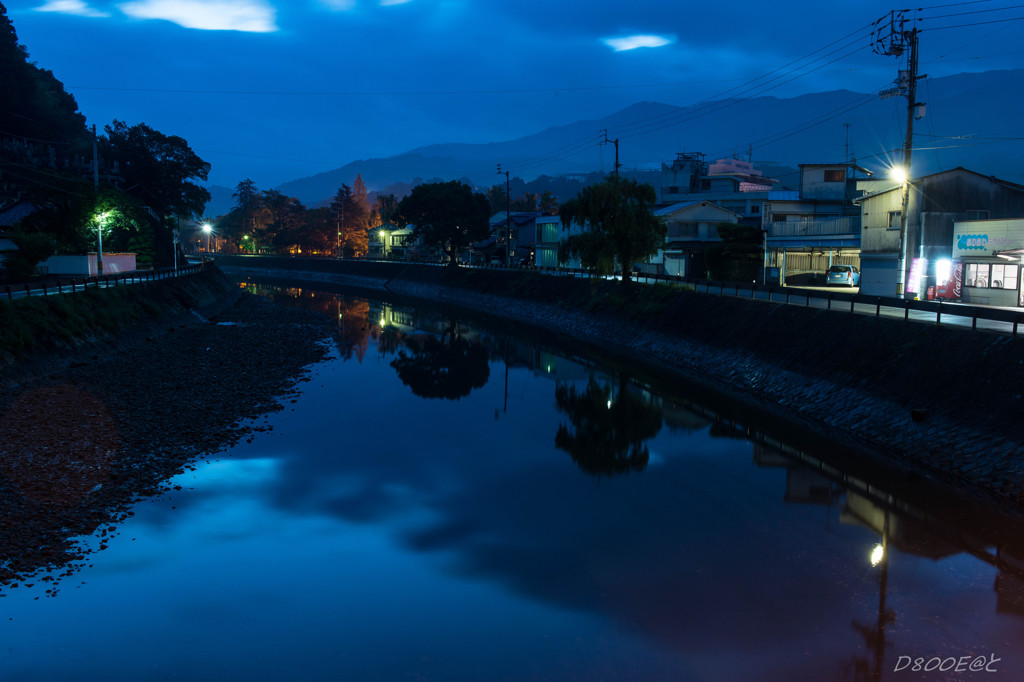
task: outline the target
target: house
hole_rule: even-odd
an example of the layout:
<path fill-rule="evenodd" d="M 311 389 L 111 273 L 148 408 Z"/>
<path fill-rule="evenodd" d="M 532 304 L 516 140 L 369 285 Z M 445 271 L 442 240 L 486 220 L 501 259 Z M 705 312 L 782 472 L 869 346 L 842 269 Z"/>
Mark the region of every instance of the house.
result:
<path fill-rule="evenodd" d="M 1024 186 L 958 167 L 953 169 L 910 180 L 905 244 L 901 254 L 902 186 L 891 180 L 885 188 L 868 193 L 853 202 L 861 207 L 861 293 L 882 296 L 904 295 L 897 285 L 902 280 L 907 295 L 923 297 L 936 280 L 936 262 L 953 259 L 954 224 L 958 221 L 985 220 L 1006 220 L 1024 217 Z M 903 274 L 898 273 L 902 261 Z"/>
<path fill-rule="evenodd" d="M 368 242 L 367 258 L 406 260 L 418 252 L 418 243 L 413 242 L 414 226 L 409 225 L 402 227 L 389 224 L 384 224 L 370 230 Z"/>
<path fill-rule="evenodd" d="M 501 211 L 493 215 L 490 219 L 491 237 L 474 245 L 474 250 L 476 258 L 485 262 L 492 260 L 505 261 L 505 240 L 509 239 L 509 257 L 512 263 L 523 261 L 535 263 L 538 232 L 538 224 L 549 220 L 553 217 L 540 211 L 510 212 Z M 559 219 L 554 217 L 555 223 Z"/>
<path fill-rule="evenodd" d="M 657 191 L 658 204 L 670 205 L 695 201 L 709 201 L 740 216 L 741 220 L 759 223 L 762 204 L 776 188 L 779 181 L 765 176 L 749 162 L 736 159 L 721 159 L 709 164 L 702 153 L 679 153 L 671 164 L 662 164 L 661 184 Z"/>
<path fill-rule="evenodd" d="M 950 261 L 938 260 L 935 267 L 940 284 L 957 275 L 961 285 L 959 298 L 965 302 L 977 304 L 999 306 L 1024 306 L 1024 287 L 1022 283 L 1022 263 L 1024 259 L 1024 218 L 1008 220 L 967 220 L 954 222 Z"/>
<path fill-rule="evenodd" d="M 581 266 L 580 259 L 576 257 L 565 263 L 559 263 L 558 258 L 559 243 L 570 235 L 583 233 L 583 227 L 575 222 L 571 223 L 568 230 L 563 229 L 559 216 L 544 216 L 536 218 L 536 236 L 534 244 L 534 266 L 547 268 L 564 267 L 578 270 Z"/>
<path fill-rule="evenodd" d="M 860 208 L 853 201 L 865 192 L 860 187 L 863 181 L 855 177 L 856 172 L 869 173 L 865 169 L 846 163 L 800 164 L 799 191 L 770 193 L 762 208 L 762 229 L 765 234 L 766 264 L 771 274 L 765 281 L 784 284 L 816 284 L 831 266 L 836 264 L 860 266 Z"/>
<path fill-rule="evenodd" d="M 736 225 L 740 220 L 740 216 L 709 201 L 689 201 L 655 209 L 654 214 L 665 221 L 667 230 L 665 247 L 641 269 L 655 273 L 682 276 L 703 276 L 705 271 L 703 255 L 708 246 L 721 242 L 719 227 L 723 225 Z"/>

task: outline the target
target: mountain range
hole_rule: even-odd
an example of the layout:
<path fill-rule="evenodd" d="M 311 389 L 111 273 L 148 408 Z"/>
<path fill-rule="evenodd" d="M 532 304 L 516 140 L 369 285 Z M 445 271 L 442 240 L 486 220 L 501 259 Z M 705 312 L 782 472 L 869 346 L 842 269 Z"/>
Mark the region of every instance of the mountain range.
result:
<path fill-rule="evenodd" d="M 673 160 L 677 152 L 701 152 L 710 160 L 731 156 L 750 157 L 756 167 L 793 168 L 802 163 L 836 163 L 851 157 L 864 167 L 880 172 L 900 158 L 907 117 L 906 99 L 900 96 L 883 99 L 876 94 L 837 90 L 787 98 L 767 97 L 719 100 L 681 107 L 655 102 L 640 102 L 605 117 L 558 125 L 518 139 L 482 144 L 438 144 L 417 148 L 396 156 L 353 161 L 338 168 L 281 184 L 276 189 L 313 207 L 330 199 L 342 183 L 351 185 L 358 173 L 370 190 L 395 191 L 422 180 L 468 179 L 482 190 L 504 180 L 495 174 L 498 162 L 514 176 L 528 181 L 542 175 L 581 174 L 612 170 L 615 157 L 614 140 L 618 140 L 619 157 L 624 171 L 652 171 Z M 924 116 L 915 122 L 913 174 L 918 176 L 960 166 L 1015 182 L 1024 182 L 1024 169 L 1018 160 L 1021 140 L 1017 102 L 1024 92 L 1024 69 L 967 73 L 919 81 L 917 101 L 926 105 Z M 230 188 L 210 187 L 214 200 L 207 206 L 207 215 L 222 214 L 231 208 Z"/>

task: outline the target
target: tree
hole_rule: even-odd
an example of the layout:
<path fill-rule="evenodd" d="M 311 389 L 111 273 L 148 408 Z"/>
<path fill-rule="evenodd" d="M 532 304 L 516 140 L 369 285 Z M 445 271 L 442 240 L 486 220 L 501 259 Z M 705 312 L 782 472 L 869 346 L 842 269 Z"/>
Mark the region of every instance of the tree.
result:
<path fill-rule="evenodd" d="M 398 208 L 399 206 L 399 201 L 393 193 L 377 195 L 376 210 L 380 224 L 387 225 L 396 225 L 400 221 Z"/>
<path fill-rule="evenodd" d="M 54 239 L 49 235 L 42 233 L 16 232 L 10 235 L 12 240 L 19 249 L 7 257 L 5 264 L 8 271 L 8 277 L 13 281 L 22 281 L 32 276 L 38 263 L 50 257 L 55 251 Z"/>
<path fill-rule="evenodd" d="M 556 389 L 556 407 L 567 415 L 574 429 L 560 423 L 555 439 L 556 447 L 567 452 L 583 471 L 597 475 L 613 475 L 643 470 L 649 459 L 649 450 L 643 442 L 656 436 L 662 425 L 662 413 L 658 406 L 627 390 L 628 382 L 624 375 L 620 375 L 618 395 L 614 395 L 610 385 L 601 385 L 592 376 L 585 391 L 578 392 L 574 386 L 559 385 Z"/>
<path fill-rule="evenodd" d="M 653 255 L 664 246 L 667 229 L 663 221 L 653 214 L 656 195 L 653 186 L 611 175 L 601 183 L 585 187 L 577 197 L 565 203 L 560 210 L 562 227 L 568 230 L 574 222 L 585 229 L 581 234 L 571 235 L 559 245 L 559 259 L 564 262 L 577 255 L 585 267 L 603 275 L 610 274 L 616 270 L 615 260 L 621 269 L 623 286 L 629 287 L 631 269 L 635 262 Z"/>
<path fill-rule="evenodd" d="M 346 184 L 342 184 L 337 191 L 330 205 L 330 212 L 335 221 L 338 234 L 338 242 L 341 252 L 338 256 L 353 257 L 364 256 L 368 249 L 368 232 L 371 214 L 366 188 L 360 176 L 359 174 L 351 188 Z"/>
<path fill-rule="evenodd" d="M 541 194 L 539 200 L 539 210 L 544 213 L 551 216 L 558 215 L 559 211 L 559 204 L 557 199 L 552 192 L 548 190 L 544 190 Z"/>
<path fill-rule="evenodd" d="M 486 238 L 490 232 L 489 222 L 490 208 L 486 197 L 482 194 L 473 192 L 469 185 L 456 181 L 421 184 L 413 188 L 412 193 L 399 203 L 399 212 L 405 222 L 414 226 L 414 233 L 428 245 L 438 245 L 448 257 L 451 266 L 458 267 L 458 253 L 473 243 Z"/>
<path fill-rule="evenodd" d="M 192 151 L 186 140 L 177 136 L 168 136 L 144 124 L 129 126 L 123 122 L 115 120 L 105 128 L 105 134 L 98 142 L 105 158 L 118 162 L 127 192 L 162 218 L 170 216 L 190 217 L 202 215 L 204 207 L 211 197 L 209 191 L 193 180 L 207 180 L 210 165 Z"/>
<path fill-rule="evenodd" d="M 511 202 L 510 211 L 531 212 L 537 210 L 538 196 L 537 194 L 527 192 L 527 193 Z"/>
<path fill-rule="evenodd" d="M 489 204 L 491 214 L 507 211 L 508 206 L 505 189 L 503 185 L 494 185 L 487 190 L 486 196 Z"/>

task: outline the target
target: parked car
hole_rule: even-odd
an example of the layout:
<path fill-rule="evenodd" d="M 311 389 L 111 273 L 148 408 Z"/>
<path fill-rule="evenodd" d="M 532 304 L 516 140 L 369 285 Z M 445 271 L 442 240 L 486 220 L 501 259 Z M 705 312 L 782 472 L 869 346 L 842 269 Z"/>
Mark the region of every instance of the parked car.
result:
<path fill-rule="evenodd" d="M 844 285 L 852 287 L 859 287 L 860 276 L 860 272 L 855 266 L 845 265 L 834 265 L 829 268 L 826 277 L 826 286 L 837 285 Z"/>

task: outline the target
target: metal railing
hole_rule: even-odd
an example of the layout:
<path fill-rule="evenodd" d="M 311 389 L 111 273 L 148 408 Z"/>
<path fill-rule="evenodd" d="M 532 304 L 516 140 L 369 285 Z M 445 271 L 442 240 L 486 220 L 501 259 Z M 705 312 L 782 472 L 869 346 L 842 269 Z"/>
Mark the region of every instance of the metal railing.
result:
<path fill-rule="evenodd" d="M 33 296 L 43 296 L 83 292 L 89 287 L 103 288 L 156 281 L 194 274 L 202 270 L 204 264 L 195 264 L 177 268 L 164 268 L 146 271 L 134 271 L 101 276 L 57 278 L 50 282 L 28 283 L 21 285 L 6 285 L 0 288 L 0 298 L 5 297 L 9 300 Z"/>

